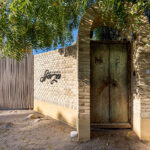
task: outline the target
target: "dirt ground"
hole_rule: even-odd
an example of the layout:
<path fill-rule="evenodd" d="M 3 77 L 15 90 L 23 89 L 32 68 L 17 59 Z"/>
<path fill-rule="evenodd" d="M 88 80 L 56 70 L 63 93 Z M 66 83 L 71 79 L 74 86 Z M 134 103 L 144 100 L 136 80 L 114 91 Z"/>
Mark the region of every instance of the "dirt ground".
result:
<path fill-rule="evenodd" d="M 150 150 L 150 142 L 146 142 L 140 141 L 133 131 L 129 130 L 101 130 L 92 132 L 92 140 L 84 143 L 80 143 L 75 140 L 70 138 L 70 133 L 73 129 L 70 127 L 49 117 L 41 116 L 40 121 L 35 121 L 35 119 L 25 119 L 30 114 L 38 114 L 34 111 L 22 110 L 24 111 L 16 110 L 10 111 L 0 111 L 0 150 Z"/>

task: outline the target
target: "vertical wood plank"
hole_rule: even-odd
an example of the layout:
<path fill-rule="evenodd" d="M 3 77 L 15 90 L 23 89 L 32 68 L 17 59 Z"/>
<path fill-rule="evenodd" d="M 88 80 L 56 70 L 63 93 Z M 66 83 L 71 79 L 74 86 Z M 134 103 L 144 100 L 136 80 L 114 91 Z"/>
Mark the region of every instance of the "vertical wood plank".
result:
<path fill-rule="evenodd" d="M 91 122 L 94 123 L 108 123 L 109 121 L 109 67 L 109 59 L 108 61 L 109 50 L 106 44 L 103 44 L 94 42 L 92 43 L 91 44 L 91 68 L 92 66 L 91 73 L 91 84 L 92 88 L 91 89 Z"/>
<path fill-rule="evenodd" d="M 20 63 L 13 59 L 5 58 L 3 59 L 2 60 L 0 56 L 0 109 L 28 109 L 33 108 L 33 56 L 32 54 L 30 55 L 27 54 L 24 58 Z"/>
<path fill-rule="evenodd" d="M 128 83 L 127 60 L 127 53 L 126 44 L 111 44 L 110 47 L 110 77 L 111 75 L 110 82 L 111 80 L 110 85 L 110 122 L 115 123 L 127 123 L 128 121 Z"/>

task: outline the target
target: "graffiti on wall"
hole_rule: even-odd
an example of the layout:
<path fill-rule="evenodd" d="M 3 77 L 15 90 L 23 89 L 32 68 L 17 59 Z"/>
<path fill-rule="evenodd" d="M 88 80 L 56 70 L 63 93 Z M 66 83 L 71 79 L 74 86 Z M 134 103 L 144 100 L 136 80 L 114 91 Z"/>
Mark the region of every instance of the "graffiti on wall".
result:
<path fill-rule="evenodd" d="M 57 71 L 58 72 L 51 72 L 48 70 L 46 70 L 43 77 L 40 78 L 40 82 L 43 82 L 47 79 L 53 79 L 49 82 L 52 84 L 57 83 L 60 78 L 61 80 L 61 72 Z"/>

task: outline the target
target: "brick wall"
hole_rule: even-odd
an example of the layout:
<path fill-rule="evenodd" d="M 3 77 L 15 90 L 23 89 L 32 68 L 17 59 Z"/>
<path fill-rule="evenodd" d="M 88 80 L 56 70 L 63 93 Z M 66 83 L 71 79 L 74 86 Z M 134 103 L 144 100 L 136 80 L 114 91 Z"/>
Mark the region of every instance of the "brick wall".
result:
<path fill-rule="evenodd" d="M 40 54 L 34 56 L 34 99 L 42 101 L 49 103 L 58 105 L 73 109 L 73 110 L 77 110 L 78 97 L 78 93 L 77 64 L 77 50 L 76 45 L 73 45 L 73 46 L 66 48 L 52 51 Z M 49 70 L 51 72 L 57 72 L 61 74 L 61 78 L 57 80 L 59 82 L 53 82 L 55 83 L 51 84 L 52 79 L 47 79 L 43 82 L 40 82 L 40 78 L 44 76 L 45 70 Z"/>
<path fill-rule="evenodd" d="M 72 115 L 70 110 L 66 110 L 65 117 L 67 114 L 71 115 L 71 121 L 73 125 L 77 123 L 78 135 L 78 139 L 81 141 L 86 141 L 90 139 L 90 100 L 90 36 L 90 31 L 98 26 L 103 25 L 103 17 L 97 14 L 98 10 L 98 5 L 94 5 L 94 6 L 86 11 L 82 18 L 79 28 L 77 46 L 76 45 L 63 49 L 53 51 L 35 56 L 34 61 L 34 98 L 37 100 L 49 103 L 65 107 L 75 111 L 75 119 L 72 119 Z M 147 34 L 150 28 L 147 18 L 143 16 L 143 23 L 137 33 L 137 37 L 132 44 L 131 62 L 132 66 L 131 75 L 131 93 L 132 109 L 133 129 L 138 135 L 141 139 L 150 139 L 150 131 L 149 127 L 150 121 L 150 89 L 149 91 L 150 83 L 150 46 L 146 45 L 148 36 Z M 53 71 L 61 73 L 61 79 L 58 79 L 58 83 L 50 84 L 50 80 L 46 79 L 46 81 L 41 83 L 40 78 L 44 76 L 45 70 Z M 56 108 L 56 113 L 58 119 L 62 119 L 57 113 L 58 108 Z M 114 23 L 110 24 L 109 21 L 107 26 L 114 27 Z M 101 22 L 95 23 L 97 18 L 96 14 Z"/>
<path fill-rule="evenodd" d="M 132 58 L 133 66 L 133 71 L 135 71 L 135 76 L 133 81 L 132 81 L 134 89 L 132 92 L 133 96 L 133 108 L 136 108 L 132 110 L 135 112 L 138 112 L 140 117 L 143 118 L 149 118 L 150 120 L 150 88 L 149 90 L 150 84 L 150 44 L 148 40 L 147 39 L 147 33 L 149 32 L 150 28 L 147 17 L 143 17 L 141 26 L 138 31 L 137 35 L 138 35 L 136 39 L 133 44 L 133 60 Z"/>
<path fill-rule="evenodd" d="M 142 140 L 143 139 L 150 140 L 150 131 L 149 127 L 150 121 L 150 89 L 149 91 L 150 83 L 150 44 L 148 40 L 149 36 L 148 34 L 150 30 L 150 26 L 147 18 L 143 13 L 142 18 L 142 23 L 136 34 L 134 38 L 134 42 L 132 44 L 132 72 L 131 83 L 132 91 L 131 89 L 132 105 L 132 110 L 133 128 Z M 79 28 L 78 37 L 78 62 L 79 66 L 78 70 L 79 78 L 79 100 L 78 129 L 79 137 L 78 137 L 80 141 L 86 141 L 90 139 L 90 82 L 90 31 L 95 28 L 106 25 L 110 27 L 115 28 L 115 22 L 108 21 L 104 20 L 103 15 L 99 15 L 99 2 L 86 11 L 81 20 Z M 137 19 L 133 20 L 135 27 L 137 23 Z M 128 34 L 130 35 L 132 29 L 128 29 Z M 132 75 L 135 71 L 135 76 Z M 131 23 L 129 20 L 127 23 Z"/>

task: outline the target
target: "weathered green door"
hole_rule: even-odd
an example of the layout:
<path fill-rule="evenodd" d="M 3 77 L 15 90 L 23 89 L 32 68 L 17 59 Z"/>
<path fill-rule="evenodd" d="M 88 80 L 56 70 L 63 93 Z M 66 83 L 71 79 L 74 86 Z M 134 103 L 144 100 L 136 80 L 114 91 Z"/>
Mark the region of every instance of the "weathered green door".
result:
<path fill-rule="evenodd" d="M 113 127 L 117 128 L 121 127 L 126 128 L 124 127 L 129 127 L 130 118 L 129 117 L 129 112 L 128 79 L 128 65 L 127 44 L 125 43 L 120 43 L 116 42 L 112 43 L 97 42 L 91 41 L 91 123 L 96 123 L 94 124 L 99 125 L 102 127 Z"/>

